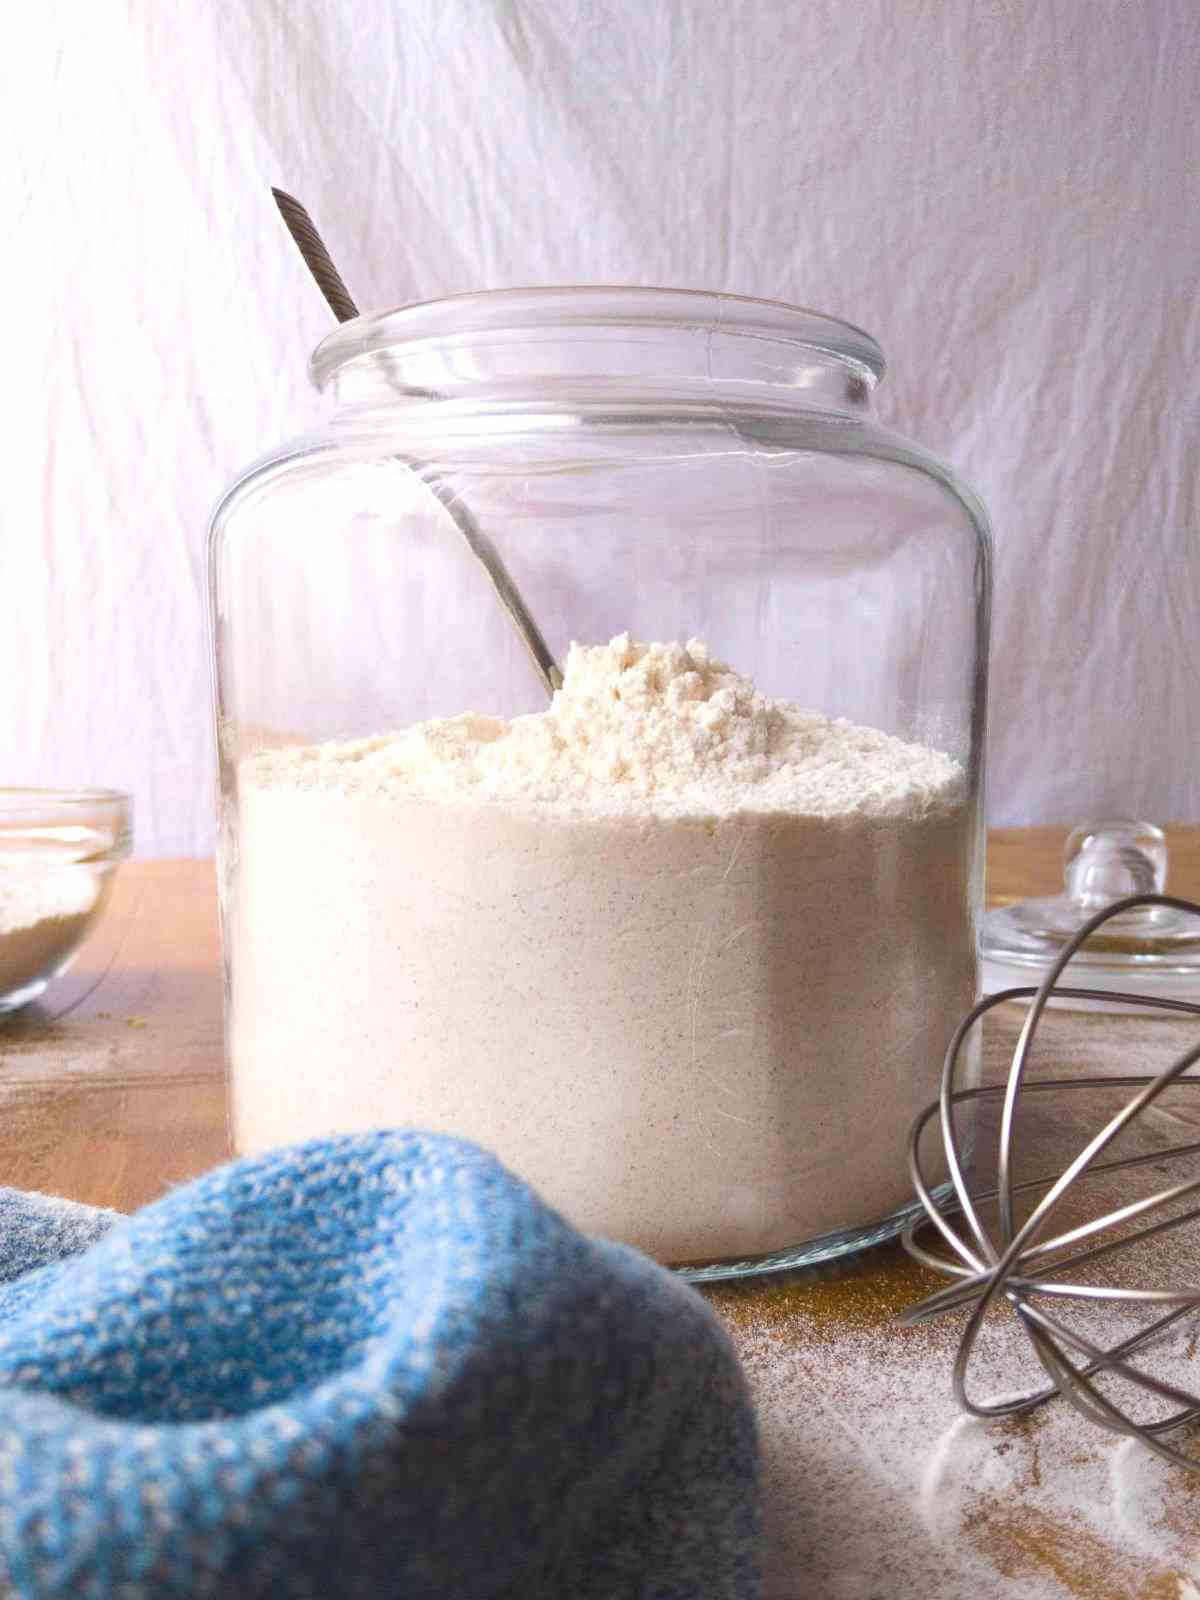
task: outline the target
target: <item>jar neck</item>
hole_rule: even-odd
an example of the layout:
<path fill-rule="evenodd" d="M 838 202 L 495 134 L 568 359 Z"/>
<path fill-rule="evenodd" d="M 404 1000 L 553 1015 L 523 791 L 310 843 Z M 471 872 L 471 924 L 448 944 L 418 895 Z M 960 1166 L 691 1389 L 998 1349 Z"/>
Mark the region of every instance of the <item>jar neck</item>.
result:
<path fill-rule="evenodd" d="M 469 405 L 653 406 L 658 404 L 761 409 L 811 408 L 857 415 L 869 411 L 884 361 L 873 339 L 846 324 L 778 303 L 686 291 L 625 289 L 489 291 L 348 321 L 319 347 L 312 361 L 313 379 L 339 409 L 415 407 L 445 401 Z"/>

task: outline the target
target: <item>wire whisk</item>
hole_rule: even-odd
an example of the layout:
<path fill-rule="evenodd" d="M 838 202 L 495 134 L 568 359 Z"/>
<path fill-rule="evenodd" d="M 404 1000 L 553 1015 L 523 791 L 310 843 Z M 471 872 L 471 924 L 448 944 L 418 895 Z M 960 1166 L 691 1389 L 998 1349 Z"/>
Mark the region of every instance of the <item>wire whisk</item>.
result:
<path fill-rule="evenodd" d="M 1138 907 L 1161 906 L 1200 916 L 1200 905 L 1164 894 L 1138 894 L 1116 901 L 1081 925 L 1037 986 L 1005 989 L 980 1001 L 959 1025 L 945 1057 L 939 1098 L 916 1119 L 910 1136 L 909 1167 L 921 1205 L 949 1254 L 924 1246 L 915 1236 L 927 1223 L 917 1220 L 903 1234 L 903 1244 L 913 1258 L 954 1281 L 906 1312 L 904 1321 L 915 1325 L 970 1306 L 953 1365 L 953 1389 L 959 1404 L 977 1418 L 1023 1415 L 1059 1394 L 1090 1421 L 1119 1435 L 1136 1437 L 1159 1456 L 1199 1471 L 1200 1461 L 1167 1437 L 1200 1418 L 1200 1397 L 1133 1364 L 1130 1358 L 1200 1306 L 1200 1283 L 1148 1288 L 1082 1281 L 1077 1275 L 1089 1266 L 1200 1220 L 1200 1203 L 1166 1216 L 1156 1214 L 1200 1194 L 1200 1176 L 1186 1178 L 1053 1234 L 1050 1227 L 1067 1195 L 1094 1176 L 1200 1155 L 1200 1139 L 1103 1160 L 1113 1143 L 1169 1088 L 1200 1090 L 1200 1079 L 1184 1076 L 1200 1058 L 1200 1040 L 1159 1073 L 1026 1080 L 1027 1064 L 1047 1005 L 1058 997 L 1200 1015 L 1200 1004 L 1164 997 L 1066 987 L 1059 981 L 1070 958 L 1106 921 Z M 1133 1091 L 1128 1100 L 1060 1172 L 1014 1182 L 1017 1116 L 1024 1096 L 1099 1089 Z M 1011 1305 L 1049 1381 L 1015 1398 L 987 1401 L 973 1398 L 967 1386 L 973 1357 L 987 1314 L 1002 1301 Z M 1005 1084 L 980 1088 L 958 1087 L 963 1049 L 973 1029 L 991 1008 L 1012 999 L 1030 999 Z M 996 1188 L 972 1195 L 964 1173 L 963 1111 L 968 1105 L 1001 1099 Z M 1134 1333 L 1106 1347 L 1066 1324 L 1059 1309 L 1072 1301 L 1168 1309 Z M 956 1204 L 948 1208 L 935 1198 L 920 1155 L 921 1134 L 936 1117 Z M 1106 1375 L 1117 1376 L 1173 1408 L 1164 1416 L 1139 1421 L 1099 1384 Z M 1044 1191 L 1024 1221 L 1016 1223 L 1015 1200 Z M 979 1206 L 995 1201 L 993 1231 L 983 1222 Z"/>

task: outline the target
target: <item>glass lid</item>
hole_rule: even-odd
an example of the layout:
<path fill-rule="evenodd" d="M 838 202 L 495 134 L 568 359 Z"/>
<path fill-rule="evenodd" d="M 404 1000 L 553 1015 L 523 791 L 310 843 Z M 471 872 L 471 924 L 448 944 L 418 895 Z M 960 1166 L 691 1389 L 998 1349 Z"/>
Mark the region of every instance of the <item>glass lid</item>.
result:
<path fill-rule="evenodd" d="M 1129 895 L 1166 892 L 1169 850 L 1163 831 L 1151 823 L 1120 818 L 1082 824 L 1070 833 L 1064 851 L 1064 889 L 1057 895 L 1023 900 L 992 909 L 983 918 L 984 992 L 1037 983 L 1076 931 L 1105 906 Z M 1130 991 L 1193 1000 L 1200 998 L 1200 918 L 1168 906 L 1135 907 L 1104 924 L 1069 962 L 1061 981 L 1095 989 Z"/>

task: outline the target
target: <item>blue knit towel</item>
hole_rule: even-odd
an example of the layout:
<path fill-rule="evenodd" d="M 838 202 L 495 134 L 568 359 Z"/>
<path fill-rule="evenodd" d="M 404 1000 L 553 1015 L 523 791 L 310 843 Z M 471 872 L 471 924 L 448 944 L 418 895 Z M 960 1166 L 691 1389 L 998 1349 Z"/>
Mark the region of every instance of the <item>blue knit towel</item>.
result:
<path fill-rule="evenodd" d="M 755 1594 L 756 1452 L 748 1394 L 729 1343 L 699 1295 L 630 1249 L 579 1236 L 491 1157 L 457 1140 L 414 1133 L 382 1133 L 325 1140 L 222 1167 L 128 1218 L 0 1191 L 0 1592 L 42 1600 L 285 1597 L 433 1600 L 741 1599 Z"/>

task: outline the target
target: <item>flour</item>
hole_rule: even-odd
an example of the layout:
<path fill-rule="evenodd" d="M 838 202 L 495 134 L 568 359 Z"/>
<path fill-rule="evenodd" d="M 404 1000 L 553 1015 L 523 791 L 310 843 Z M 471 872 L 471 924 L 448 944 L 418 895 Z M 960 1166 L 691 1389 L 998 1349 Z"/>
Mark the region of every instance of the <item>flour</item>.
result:
<path fill-rule="evenodd" d="M 914 1327 L 900 1325 L 900 1313 L 946 1283 L 890 1247 L 789 1285 L 786 1275 L 706 1291 L 730 1329 L 756 1401 L 764 1474 L 764 1600 L 860 1600 L 928 1595 L 940 1600 L 1197 1600 L 1200 1589 L 1200 1474 L 1164 1463 L 1137 1441 L 1123 1440 L 1084 1420 L 1066 1401 L 1056 1400 L 1024 1418 L 989 1423 L 969 1419 L 958 1408 L 951 1381 L 963 1314 Z M 1043 1026 L 1030 1078 L 1155 1074 L 1197 1041 L 1195 1019 L 1061 1012 Z M 1015 1177 L 1059 1172 L 1132 1095 L 1116 1086 L 1102 1093 L 1027 1096 L 1017 1117 Z M 1200 1282 L 1200 1232 L 1193 1223 L 1140 1242 L 1071 1277 L 1124 1290 Z M 968 1376 L 969 1393 L 978 1400 L 1000 1400 L 1044 1386 L 1048 1379 L 1016 1317 L 1004 1305 L 989 1312 Z M 1169 1179 L 1157 1162 L 1073 1187 L 1054 1227 L 1066 1230 L 1198 1173 L 1197 1161 L 1171 1161 Z M 1115 1346 L 1159 1316 L 1164 1307 L 1057 1299 L 1041 1301 L 1042 1309 L 1105 1348 Z M 1188 1315 L 1139 1353 L 1134 1365 L 1191 1393 L 1200 1393 L 1200 1322 Z M 1175 1146 L 1196 1123 L 1195 1090 L 1167 1091 L 1118 1154 Z M 983 1081 L 1002 1082 L 1027 1013 L 1014 1005 L 990 1013 L 983 1030 Z M 969 1183 L 976 1192 L 992 1189 L 1000 1106 L 985 1112 Z M 1161 1417 L 1172 1406 L 1109 1378 L 1100 1387 L 1142 1422 Z M 1175 1435 L 1171 1442 L 1200 1455 L 1200 1433 Z M 981 1203 L 983 1222 L 998 1238 L 994 1207 Z M 1036 1197 L 1018 1201 L 1018 1222 Z"/>
<path fill-rule="evenodd" d="M 47 866 L 32 863 L 28 853 L 0 853 L 0 1003 L 51 973 L 74 951 L 89 925 L 98 897 L 97 885 L 89 869 L 67 866 Z"/>
<path fill-rule="evenodd" d="M 582 1228 L 629 1241 L 666 1260 L 696 1260 L 779 1249 L 823 1233 L 874 1221 L 911 1198 L 902 1152 L 909 1119 L 932 1097 L 949 1031 L 974 994 L 968 881 L 973 834 L 962 769 L 947 755 L 765 697 L 698 643 L 642 645 L 622 636 L 605 645 L 570 649 L 563 688 L 548 711 L 507 721 L 467 714 L 356 742 L 266 751 L 245 759 L 238 773 L 238 865 L 224 909 L 232 959 L 230 1042 L 235 1143 L 246 1152 L 326 1131 L 405 1123 L 460 1133 L 491 1147 Z"/>
<path fill-rule="evenodd" d="M 950 1388 L 958 1321 L 905 1330 L 886 1317 L 853 1326 L 855 1287 L 833 1282 L 813 1290 L 775 1291 L 721 1304 L 755 1397 L 763 1459 L 764 1600 L 789 1600 L 806 1593 L 841 1600 L 878 1595 L 936 1595 L 939 1600 L 972 1600 L 1001 1592 L 1012 1600 L 1069 1600 L 1073 1596 L 1188 1600 L 1200 1578 L 1195 1475 L 1161 1461 L 1136 1441 L 1122 1441 L 1088 1422 L 1060 1399 L 1025 1418 L 996 1423 L 974 1420 L 959 1411 Z M 1002 1313 L 992 1316 L 973 1374 L 973 1394 L 1000 1400 L 1046 1382 L 1017 1320 Z M 1196 1330 L 1188 1324 L 1163 1338 L 1146 1368 L 1163 1378 L 1191 1386 Z M 1117 1308 L 1090 1305 L 1075 1324 L 1103 1345 L 1115 1345 L 1146 1320 Z M 921 1291 L 914 1289 L 897 1300 L 895 1311 Z"/>
<path fill-rule="evenodd" d="M 454 803 L 503 802 L 592 816 L 708 818 L 774 811 L 819 816 L 908 816 L 952 809 L 962 798 L 963 770 L 944 754 L 760 695 L 750 681 L 710 656 L 703 643 L 642 645 L 622 634 L 606 645 L 569 648 L 563 685 L 549 710 L 509 721 L 470 714 L 416 725 L 402 734 L 263 754 L 250 767 L 255 781 L 281 780 L 293 787 L 333 787 Z"/>

